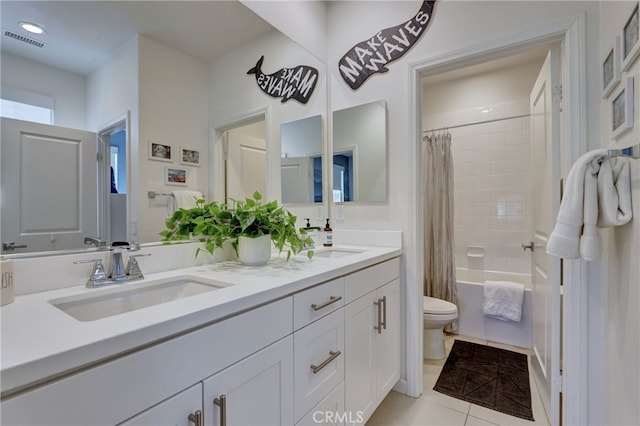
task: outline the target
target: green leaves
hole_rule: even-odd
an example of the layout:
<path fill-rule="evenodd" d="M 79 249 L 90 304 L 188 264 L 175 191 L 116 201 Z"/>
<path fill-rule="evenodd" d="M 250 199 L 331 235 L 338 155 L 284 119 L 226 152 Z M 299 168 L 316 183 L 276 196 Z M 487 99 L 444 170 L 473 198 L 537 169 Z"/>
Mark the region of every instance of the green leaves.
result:
<path fill-rule="evenodd" d="M 180 240 L 190 240 L 196 238 L 205 243 L 205 250 L 211 254 L 217 248 L 221 248 L 226 240 L 231 240 L 233 247 L 237 252 L 237 240 L 238 236 L 255 237 L 269 234 L 274 245 L 279 251 L 287 250 L 287 261 L 294 254 L 301 252 L 305 248 L 305 244 L 313 244 L 313 240 L 302 230 L 300 235 L 296 228 L 296 216 L 282 207 L 275 200 L 262 204 L 262 194 L 256 190 L 251 198 L 247 198 L 243 201 L 231 200 L 234 204 L 234 209 L 229 209 L 225 203 L 212 202 L 206 205 L 204 198 L 196 201 L 196 207 L 189 209 L 180 209 L 173 213 L 171 217 L 166 220 L 165 229 L 159 233 L 165 242 Z M 307 257 L 311 259 L 314 251 L 308 250 Z M 197 257 L 201 249 L 196 250 Z"/>

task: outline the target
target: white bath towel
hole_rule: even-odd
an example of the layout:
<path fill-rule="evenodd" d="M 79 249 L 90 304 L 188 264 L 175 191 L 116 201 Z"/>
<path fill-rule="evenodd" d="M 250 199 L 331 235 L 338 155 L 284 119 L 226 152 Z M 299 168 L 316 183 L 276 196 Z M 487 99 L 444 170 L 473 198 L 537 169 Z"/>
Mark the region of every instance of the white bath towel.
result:
<path fill-rule="evenodd" d="M 598 160 L 608 152 L 604 148 L 585 153 L 573 164 L 566 182 L 564 194 L 556 220 L 556 224 L 547 244 L 546 251 L 553 256 L 570 259 L 582 258 L 588 261 L 597 260 L 601 253 L 601 238 L 596 227 L 620 226 L 628 222 L 632 218 L 631 203 L 630 176 L 628 159 L 620 158 L 612 158 L 600 164 Z"/>
<path fill-rule="evenodd" d="M 630 160 L 627 158 L 617 157 L 619 158 L 612 158 L 602 163 L 597 177 L 599 214 L 597 223 L 600 228 L 625 225 L 633 218 L 632 208 L 631 191 Z"/>
<path fill-rule="evenodd" d="M 203 198 L 203 194 L 197 191 L 183 190 L 174 190 L 172 192 L 174 200 L 174 209 L 177 210 L 181 208 L 186 209 L 190 209 L 196 207 L 196 200 Z"/>
<path fill-rule="evenodd" d="M 513 321 L 518 322 L 521 320 L 525 286 L 523 284 L 506 281 L 485 281 L 483 288 L 483 300 L 482 304 L 483 314 L 490 317 L 504 321 Z"/>

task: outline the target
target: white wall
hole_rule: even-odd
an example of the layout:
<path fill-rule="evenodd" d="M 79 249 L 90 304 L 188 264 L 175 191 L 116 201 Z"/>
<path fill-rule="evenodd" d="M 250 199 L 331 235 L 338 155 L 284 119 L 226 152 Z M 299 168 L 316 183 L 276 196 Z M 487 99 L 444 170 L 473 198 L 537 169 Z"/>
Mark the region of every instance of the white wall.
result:
<path fill-rule="evenodd" d="M 198 191 L 206 195 L 208 191 L 208 122 L 207 67 L 205 63 L 178 51 L 158 43 L 144 36 L 140 36 L 139 53 L 139 157 L 137 163 L 140 173 L 138 188 L 139 217 L 145 219 L 139 221 L 139 239 L 145 242 L 160 240 L 159 232 L 164 228 L 164 221 L 173 207 L 172 202 L 168 197 L 158 197 L 153 200 L 146 197 L 147 191 L 167 192 L 184 189 Z M 148 158 L 148 140 L 158 141 L 172 146 L 173 155 L 171 163 L 155 161 Z M 168 186 L 164 185 L 164 174 L 166 165 L 187 170 L 188 185 L 184 187 Z M 189 148 L 200 152 L 201 167 L 180 164 L 180 147 Z"/>
<path fill-rule="evenodd" d="M 487 41 L 500 39 L 512 35 L 521 35 L 526 32 L 586 12 L 586 46 L 599 46 L 598 24 L 599 4 L 595 2 L 567 1 L 542 2 L 466 1 L 442 1 L 437 3 L 430 26 L 420 41 L 404 57 L 388 65 L 389 73 L 372 76 L 358 91 L 352 91 L 337 72 L 337 61 L 349 49 L 357 43 L 375 35 L 382 29 L 401 24 L 418 11 L 421 1 L 407 2 L 377 1 L 367 2 L 329 2 L 328 51 L 328 67 L 330 74 L 330 97 L 333 110 L 384 98 L 388 104 L 389 188 L 388 202 L 384 204 L 344 205 L 344 224 L 334 223 L 334 228 L 361 229 L 402 229 L 406 254 L 404 258 L 404 277 L 413 277 L 418 264 L 415 255 L 421 236 L 415 234 L 415 185 L 412 181 L 417 152 L 413 152 L 411 118 L 415 112 L 410 102 L 410 64 L 434 59 L 443 55 L 463 50 Z M 588 117 L 587 134 L 589 147 L 600 145 L 600 109 L 593 105 L 598 105 L 599 94 L 594 89 L 599 83 L 599 73 L 587 71 L 586 76 L 589 89 L 586 105 Z M 598 70 L 600 60 L 597 49 L 586 49 L 587 70 Z M 407 291 L 418 298 L 423 285 L 419 282 L 405 282 Z M 417 305 L 403 305 L 402 310 L 418 318 Z M 418 339 L 419 325 L 413 324 L 408 339 Z"/>
<path fill-rule="evenodd" d="M 7 53 L 2 51 L 0 60 L 1 66 L 1 77 L 2 85 L 54 98 L 54 124 L 59 126 L 92 131 L 97 130 L 88 127 L 86 121 L 85 97 L 86 93 L 86 77 L 81 75 L 42 64 Z"/>
<path fill-rule="evenodd" d="M 130 113 L 129 144 L 127 156 L 129 163 L 129 168 L 127 172 L 129 186 L 127 190 L 129 205 L 128 217 L 130 217 L 129 234 L 131 240 L 139 240 L 138 226 L 140 190 L 139 186 L 140 172 L 138 166 L 138 128 L 139 99 L 138 66 L 139 44 L 138 38 L 134 37 L 124 45 L 116 55 L 106 64 L 98 69 L 88 76 L 87 101 L 87 122 L 90 129 L 97 131 L 128 112 Z"/>
<path fill-rule="evenodd" d="M 265 199 L 281 199 L 280 165 L 281 161 L 280 144 L 280 124 L 316 115 L 322 115 L 325 121 L 326 109 L 326 66 L 312 55 L 278 31 L 274 31 L 267 35 L 211 62 L 209 68 L 209 102 L 210 126 L 212 130 L 226 129 L 232 124 L 258 112 L 267 111 L 269 115 L 265 124 L 267 145 L 267 193 Z M 261 71 L 266 74 L 272 74 L 283 68 L 289 68 L 302 65 L 312 66 L 319 70 L 319 78 L 314 91 L 306 105 L 292 99 L 282 104 L 279 98 L 273 98 L 261 91 L 256 82 L 255 75 L 247 75 L 247 71 L 255 66 L 262 55 L 265 55 Z M 298 207 L 290 209 L 298 216 L 301 226 L 303 217 L 315 217 L 313 206 Z M 212 187 L 221 189 L 221 175 L 212 169 Z M 213 166 L 220 163 L 219 151 L 214 151 Z M 221 199 L 222 195 L 220 190 L 215 195 L 216 199 Z"/>
<path fill-rule="evenodd" d="M 594 339 L 602 339 L 601 344 L 604 369 L 602 376 L 604 383 L 601 393 L 606 407 L 602 424 L 615 425 L 640 425 L 640 356 L 640 270 L 640 160 L 631 160 L 632 195 L 634 219 L 627 225 L 603 232 L 604 246 L 604 258 L 602 262 L 605 278 L 594 290 L 591 309 L 601 312 L 604 320 L 600 335 L 594 335 Z M 601 101 L 602 127 L 602 145 L 611 148 L 620 148 L 637 144 L 640 138 L 640 113 L 639 78 L 640 62 L 636 62 L 627 72 L 623 72 L 623 82 L 627 75 L 635 77 L 635 95 L 634 128 L 619 140 L 612 140 L 608 132 L 610 120 L 610 102 L 620 86 L 616 88 L 611 96 Z M 601 7 L 601 21 L 600 56 L 603 60 L 609 46 L 613 44 L 614 37 L 621 32 L 636 2 L 602 2 Z M 602 87 L 599 83 L 597 91 Z"/>

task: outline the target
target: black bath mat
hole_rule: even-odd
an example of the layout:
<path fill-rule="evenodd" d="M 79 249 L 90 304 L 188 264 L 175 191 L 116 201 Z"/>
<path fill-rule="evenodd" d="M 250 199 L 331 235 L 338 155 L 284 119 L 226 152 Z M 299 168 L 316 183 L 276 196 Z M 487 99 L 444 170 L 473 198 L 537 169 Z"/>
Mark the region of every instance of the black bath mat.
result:
<path fill-rule="evenodd" d="M 438 392 L 491 409 L 528 420 L 534 421 L 532 410 L 527 355 L 493 347 L 462 341 L 456 339 L 434 388 Z"/>

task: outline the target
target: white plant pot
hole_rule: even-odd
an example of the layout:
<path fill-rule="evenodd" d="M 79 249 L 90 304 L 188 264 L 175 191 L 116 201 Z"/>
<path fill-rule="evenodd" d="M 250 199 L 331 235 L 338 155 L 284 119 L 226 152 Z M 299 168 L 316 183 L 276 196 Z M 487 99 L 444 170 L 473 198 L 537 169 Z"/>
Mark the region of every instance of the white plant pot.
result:
<path fill-rule="evenodd" d="M 255 238 L 245 237 L 238 237 L 238 257 L 241 263 L 252 266 L 257 265 L 264 265 L 271 258 L 271 239 L 270 234 Z"/>

